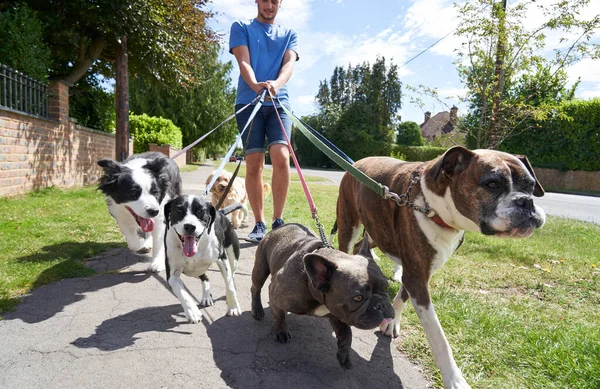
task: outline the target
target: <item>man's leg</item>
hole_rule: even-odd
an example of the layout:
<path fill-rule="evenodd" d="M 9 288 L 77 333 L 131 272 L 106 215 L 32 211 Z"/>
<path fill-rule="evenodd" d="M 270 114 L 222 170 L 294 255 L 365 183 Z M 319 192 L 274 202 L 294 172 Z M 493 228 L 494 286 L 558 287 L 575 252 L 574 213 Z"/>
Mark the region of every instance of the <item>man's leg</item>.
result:
<path fill-rule="evenodd" d="M 263 181 L 264 153 L 256 152 L 255 153 L 247 154 L 245 158 L 246 160 L 246 173 L 245 184 L 249 202 L 256 222 L 264 222 L 264 214 Z"/>
<path fill-rule="evenodd" d="M 287 197 L 290 184 L 289 150 L 287 145 L 279 144 L 273 144 L 269 150 L 270 156 L 273 169 L 272 180 L 273 210 L 273 221 L 276 218 L 283 218 L 283 213 Z M 261 182 L 260 190 L 262 195 L 262 180 Z"/>

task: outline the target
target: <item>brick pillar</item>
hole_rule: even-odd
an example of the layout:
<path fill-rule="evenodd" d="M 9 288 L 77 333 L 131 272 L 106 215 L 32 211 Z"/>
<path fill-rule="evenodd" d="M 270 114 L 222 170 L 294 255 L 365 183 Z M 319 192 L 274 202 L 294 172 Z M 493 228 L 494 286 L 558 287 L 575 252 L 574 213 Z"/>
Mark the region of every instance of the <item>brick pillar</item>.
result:
<path fill-rule="evenodd" d="M 55 81 L 50 81 L 48 88 L 49 98 L 49 118 L 58 121 L 62 123 L 67 123 L 69 118 L 69 84 L 62 81 L 53 80 Z"/>

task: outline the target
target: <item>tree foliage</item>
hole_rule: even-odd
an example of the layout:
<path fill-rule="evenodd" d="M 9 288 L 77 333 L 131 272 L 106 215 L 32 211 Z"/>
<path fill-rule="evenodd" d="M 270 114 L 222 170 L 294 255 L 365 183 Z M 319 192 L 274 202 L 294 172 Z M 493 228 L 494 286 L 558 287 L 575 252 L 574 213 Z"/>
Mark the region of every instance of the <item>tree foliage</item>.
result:
<path fill-rule="evenodd" d="M 415 146 L 421 146 L 425 144 L 419 125 L 416 122 L 408 121 L 399 124 L 397 128 L 397 135 L 396 142 L 398 145 Z"/>
<path fill-rule="evenodd" d="M 231 63 L 222 64 L 218 60 L 218 46 L 214 47 L 200 54 L 194 61 L 197 65 L 191 69 L 193 78 L 199 82 L 187 88 L 180 86 L 170 87 L 149 82 L 147 78 L 140 76 L 132 80 L 130 88 L 130 110 L 137 114 L 145 113 L 149 115 L 167 118 L 173 121 L 182 131 L 184 146 L 188 145 L 215 127 L 232 114 L 235 101 L 235 92 L 231 87 L 230 73 L 232 68 Z M 237 128 L 233 119 L 220 128 L 200 143 L 197 147 L 206 148 L 210 151 L 217 148 L 229 147 L 237 135 Z"/>
<path fill-rule="evenodd" d="M 104 89 L 100 82 L 92 73 L 88 73 L 87 75 L 72 86 L 69 90 L 69 115 L 77 120 L 78 124 L 98 130 L 111 133 L 115 133 L 115 93 Z"/>
<path fill-rule="evenodd" d="M 51 61 L 50 50 L 43 38 L 43 31 L 42 26 L 36 14 L 26 4 L 17 4 L 5 9 L 0 8 L 0 35 L 1 39 L 0 50 L 0 63 L 10 67 L 38 80 L 43 81 L 47 79 Z"/>
<path fill-rule="evenodd" d="M 311 126 L 321 133 L 349 156 L 356 160 L 369 155 L 389 154 L 390 144 L 394 143 L 395 133 L 394 128 L 397 123 L 397 113 L 401 106 L 401 84 L 398 74 L 398 66 L 392 63 L 388 68 L 384 57 L 379 57 L 372 66 L 367 62 L 353 67 L 349 65 L 346 69 L 339 66 L 335 68 L 330 80 L 321 81 L 316 99 L 320 111 L 315 115 L 306 119 Z M 303 147 L 302 135 L 298 135 L 297 147 Z M 299 154 L 309 153 L 313 150 L 302 150 Z M 330 165 L 325 161 L 321 161 L 322 165 Z"/>
<path fill-rule="evenodd" d="M 567 88 L 566 68 L 584 58 L 599 58 L 600 46 L 589 41 L 600 26 L 600 15 L 590 18 L 580 15 L 581 10 L 589 4 L 589 0 L 561 0 L 549 5 L 541 2 L 523 2 L 510 5 L 506 12 L 498 9 L 499 2 L 490 4 L 489 0 L 479 0 L 459 6 L 460 24 L 456 34 L 467 40 L 459 51 L 457 64 L 460 76 L 469 91 L 467 99 L 471 110 L 463 119 L 464 128 L 469 134 L 474 147 L 496 147 L 507 137 L 530 129 L 532 119 L 540 119 L 548 115 L 556 103 L 573 97 L 575 87 Z M 545 56 L 546 36 L 551 33 L 561 35 L 559 47 L 554 50 L 554 56 Z M 526 29 L 524 21 L 533 10 L 544 14 L 544 21 L 538 26 Z M 491 141 L 489 132 L 492 122 L 492 109 L 498 101 L 494 114 L 496 131 L 500 136 Z M 505 45 L 500 57 L 497 49 L 499 39 Z M 502 66 L 498 68 L 496 60 L 502 60 Z"/>
<path fill-rule="evenodd" d="M 113 77 L 113 62 L 120 37 L 128 36 L 129 65 L 130 73 L 140 73 L 166 83 L 188 83 L 193 79 L 190 69 L 196 64 L 197 54 L 215 42 L 216 36 L 206 25 L 206 19 L 212 15 L 203 9 L 207 0 L 93 0 L 52 0 L 12 0 L 4 3 L 13 4 L 23 2 L 36 12 L 43 25 L 44 39 L 51 49 L 53 62 L 51 68 L 52 76 L 72 84 L 81 79 L 94 64 L 95 70 L 109 77 Z"/>

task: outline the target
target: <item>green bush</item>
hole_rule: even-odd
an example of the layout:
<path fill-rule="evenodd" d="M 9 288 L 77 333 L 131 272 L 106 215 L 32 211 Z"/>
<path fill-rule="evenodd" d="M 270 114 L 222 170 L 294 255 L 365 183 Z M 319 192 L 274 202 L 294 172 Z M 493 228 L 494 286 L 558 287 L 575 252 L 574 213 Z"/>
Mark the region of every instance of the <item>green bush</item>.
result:
<path fill-rule="evenodd" d="M 35 13 L 28 8 L 27 5 L 21 4 L 0 13 L 0 39 L 2 43 L 0 45 L 0 63 L 10 67 L 38 80 L 43 81 L 47 79 L 51 61 L 50 49 L 44 41 L 43 36 L 42 26 Z"/>
<path fill-rule="evenodd" d="M 447 148 L 440 147 L 422 146 L 406 146 L 394 145 L 390 154 L 389 155 L 395 158 L 401 159 L 407 161 L 415 162 L 420 161 L 427 161 L 432 160 L 443 154 L 447 151 Z"/>
<path fill-rule="evenodd" d="M 563 170 L 574 170 L 595 171 L 600 169 L 600 98 L 589 100 L 576 100 L 563 102 L 557 109 L 553 116 L 544 121 L 533 122 L 532 129 L 506 139 L 499 148 L 510 153 L 527 155 L 533 166 Z"/>
<path fill-rule="evenodd" d="M 171 120 L 160 117 L 151 117 L 145 114 L 139 115 L 134 115 L 130 114 L 129 119 L 130 134 L 134 139 L 134 153 L 139 153 L 149 151 L 149 144 L 153 143 L 159 145 L 170 145 L 176 148 L 182 148 L 182 135 L 181 131 Z"/>
<path fill-rule="evenodd" d="M 413 146 L 422 146 L 426 143 L 422 135 L 421 130 L 419 126 L 416 122 L 408 121 L 399 124 L 397 130 L 397 136 L 396 141 L 398 145 Z"/>

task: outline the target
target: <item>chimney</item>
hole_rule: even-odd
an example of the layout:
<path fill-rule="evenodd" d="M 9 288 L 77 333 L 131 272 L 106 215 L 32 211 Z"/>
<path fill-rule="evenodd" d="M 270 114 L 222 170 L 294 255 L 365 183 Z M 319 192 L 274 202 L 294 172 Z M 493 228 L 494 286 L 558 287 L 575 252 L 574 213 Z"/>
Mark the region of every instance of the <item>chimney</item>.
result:
<path fill-rule="evenodd" d="M 424 121 L 423 125 L 424 124 L 431 118 L 431 112 L 427 111 L 428 112 L 425 112 L 424 117 Z"/>
<path fill-rule="evenodd" d="M 454 125 L 456 125 L 458 123 L 458 119 L 457 114 L 458 108 L 455 106 L 453 106 L 450 110 L 450 122 Z"/>

